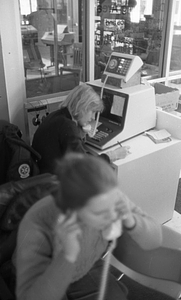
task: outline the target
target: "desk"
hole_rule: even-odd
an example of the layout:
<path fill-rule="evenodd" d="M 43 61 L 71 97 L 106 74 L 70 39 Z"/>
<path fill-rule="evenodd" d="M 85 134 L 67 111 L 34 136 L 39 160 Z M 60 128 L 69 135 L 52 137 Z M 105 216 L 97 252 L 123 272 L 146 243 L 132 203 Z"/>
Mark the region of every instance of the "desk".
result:
<path fill-rule="evenodd" d="M 112 166 L 117 174 L 119 184 L 121 188 L 133 202 L 149 215 L 156 219 L 159 223 L 163 224 L 172 218 L 174 209 L 181 166 L 181 141 L 172 137 L 172 142 L 156 144 L 147 137 L 141 134 L 122 143 L 123 146 L 129 145 L 131 154 L 130 154 L 124 159 L 118 160 L 112 164 Z M 91 152 L 99 154 L 107 151 L 100 152 L 94 148 L 88 147 Z M 111 148 L 113 151 L 117 146 Z"/>
<path fill-rule="evenodd" d="M 130 146 L 130 152 L 133 153 L 123 160 L 120 160 L 114 163 L 114 168 L 117 173 L 119 183 L 121 187 L 133 202 L 139 206 L 151 216 L 161 223 L 164 223 L 171 219 L 173 215 L 176 197 L 181 165 L 181 141 L 174 139 L 169 143 L 159 144 L 155 144 L 146 136 L 141 135 L 124 143 Z"/>

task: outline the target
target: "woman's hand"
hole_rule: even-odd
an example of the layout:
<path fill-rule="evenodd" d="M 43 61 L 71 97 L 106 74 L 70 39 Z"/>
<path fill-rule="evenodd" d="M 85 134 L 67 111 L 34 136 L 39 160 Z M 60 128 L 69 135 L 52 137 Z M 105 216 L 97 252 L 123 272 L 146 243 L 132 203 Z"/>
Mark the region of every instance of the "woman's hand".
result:
<path fill-rule="evenodd" d="M 123 146 L 121 147 L 120 147 L 114 150 L 106 152 L 106 153 L 109 157 L 111 162 L 113 162 L 119 159 L 123 159 L 129 154 L 131 153 L 129 151 L 130 147 L 128 146 Z"/>
<path fill-rule="evenodd" d="M 114 150 L 115 156 L 116 156 L 116 160 L 125 158 L 130 152 L 129 151 L 130 147 L 128 146 L 123 146 L 121 147 L 120 147 Z"/>
<path fill-rule="evenodd" d="M 123 193 L 120 191 L 119 190 L 120 196 L 120 202 L 118 203 L 117 210 L 119 211 L 119 215 L 122 221 L 122 226 L 128 230 L 129 230 L 133 229 L 136 225 L 136 220 L 132 212 L 130 205 L 130 201 L 128 197 Z"/>
<path fill-rule="evenodd" d="M 66 216 L 61 214 L 58 218 L 56 223 L 55 230 L 55 253 L 58 254 L 62 249 L 63 251 L 66 259 L 70 262 L 74 263 L 77 259 L 80 249 L 79 237 L 81 236 L 82 232 L 80 227 L 77 222 L 77 218 L 76 213 L 72 213 Z"/>

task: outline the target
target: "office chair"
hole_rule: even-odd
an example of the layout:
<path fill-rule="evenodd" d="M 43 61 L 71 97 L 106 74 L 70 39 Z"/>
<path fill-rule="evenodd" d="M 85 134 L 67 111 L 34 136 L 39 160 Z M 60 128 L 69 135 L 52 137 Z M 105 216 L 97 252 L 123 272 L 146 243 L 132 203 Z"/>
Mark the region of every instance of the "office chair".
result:
<path fill-rule="evenodd" d="M 45 65 L 42 60 L 40 52 L 38 46 L 32 42 L 31 43 L 27 45 L 23 45 L 23 53 L 24 61 L 25 77 L 27 80 L 27 70 L 30 70 L 39 71 L 41 76 L 41 79 L 45 78 L 44 69 Z"/>
<path fill-rule="evenodd" d="M 82 80 L 82 43 L 74 43 L 73 46 L 73 52 L 71 53 L 62 53 L 62 61 L 64 65 L 63 67 L 60 67 L 60 75 L 63 75 L 64 70 L 66 72 L 76 73 L 80 80 Z M 71 65 L 67 65 L 67 63 L 68 57 L 73 58 L 73 64 Z"/>
<path fill-rule="evenodd" d="M 162 245 L 156 249 L 150 250 L 143 250 L 131 237 L 128 233 L 124 232 L 122 236 L 117 240 L 117 245 L 114 251 L 111 260 L 111 264 L 121 271 L 125 275 L 130 278 L 136 282 L 154 290 L 160 292 L 169 296 L 176 300 L 181 299 L 181 235 L 168 227 L 162 224 L 162 228 L 163 238 Z"/>
<path fill-rule="evenodd" d="M 13 266 L 12 260 L 13 254 L 16 247 L 17 232 L 19 224 L 27 210 L 35 203 L 40 199 L 52 193 L 56 192 L 58 184 L 56 176 L 46 173 L 22 180 L 14 181 L 10 181 L 4 184 L 0 185 L 0 300 L 16 300 L 15 294 L 16 274 L 14 264 Z"/>

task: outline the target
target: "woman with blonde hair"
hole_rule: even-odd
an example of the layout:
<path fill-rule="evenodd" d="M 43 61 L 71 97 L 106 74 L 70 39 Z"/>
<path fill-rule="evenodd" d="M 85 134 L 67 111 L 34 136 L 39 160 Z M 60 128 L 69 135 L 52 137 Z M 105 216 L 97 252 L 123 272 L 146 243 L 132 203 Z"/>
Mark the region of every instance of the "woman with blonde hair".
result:
<path fill-rule="evenodd" d="M 56 159 L 63 157 L 66 153 L 70 151 L 82 153 L 86 153 L 85 145 L 85 135 L 86 137 L 85 127 L 94 119 L 97 112 L 102 112 L 104 108 L 103 102 L 93 88 L 86 84 L 81 84 L 70 91 L 69 95 L 67 97 L 60 105 L 58 110 L 49 114 L 41 124 L 34 135 L 32 145 L 35 150 L 40 153 L 41 157 L 39 164 L 40 172 L 43 173 L 48 172 L 52 173 L 54 169 Z M 128 152 L 128 147 L 121 147 L 113 151 L 100 155 L 109 162 L 118 159 L 125 158 Z"/>

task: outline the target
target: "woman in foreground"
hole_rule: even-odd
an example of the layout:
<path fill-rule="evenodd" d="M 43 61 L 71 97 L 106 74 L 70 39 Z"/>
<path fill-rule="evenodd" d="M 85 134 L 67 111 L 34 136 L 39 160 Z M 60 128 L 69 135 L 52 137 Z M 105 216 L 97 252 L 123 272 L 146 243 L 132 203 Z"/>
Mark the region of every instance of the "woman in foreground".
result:
<path fill-rule="evenodd" d="M 61 160 L 57 161 L 56 173 L 59 186 L 56 194 L 45 197 L 31 207 L 24 217 L 20 225 L 18 234 L 16 267 L 17 271 L 17 300 L 59 300 L 63 299 L 80 300 L 97 300 L 99 293 L 104 261 L 102 259 L 110 241 L 108 236 L 113 224 L 119 219 L 122 225 L 122 231 L 126 231 L 143 249 L 152 249 L 160 246 L 162 241 L 161 226 L 135 206 L 121 190 L 118 184 L 116 175 L 109 164 L 99 158 L 89 155 L 74 153 L 69 153 Z M 125 286 L 115 279 L 115 270 L 112 266 L 109 270 L 107 287 L 105 296 L 105 300 L 125 300 L 127 292 Z"/>

